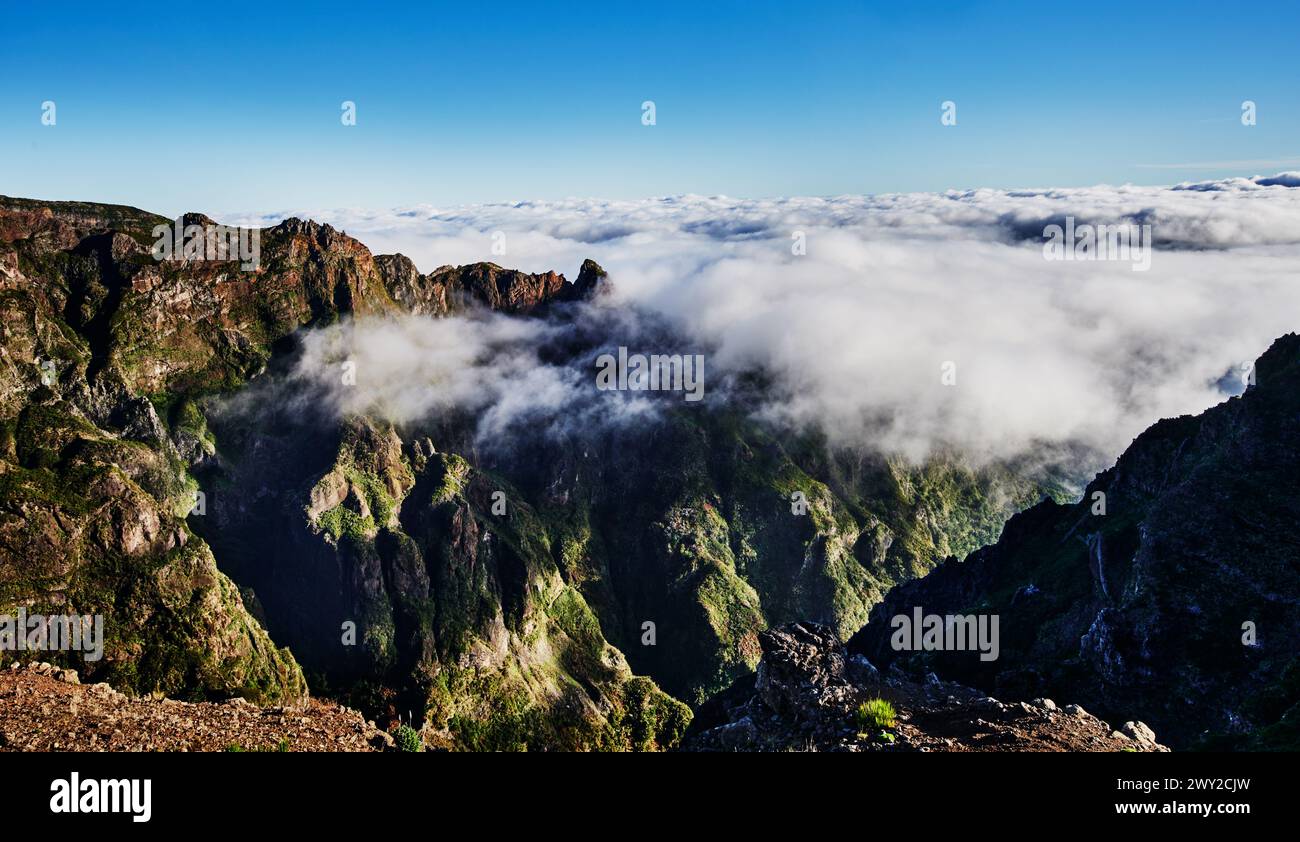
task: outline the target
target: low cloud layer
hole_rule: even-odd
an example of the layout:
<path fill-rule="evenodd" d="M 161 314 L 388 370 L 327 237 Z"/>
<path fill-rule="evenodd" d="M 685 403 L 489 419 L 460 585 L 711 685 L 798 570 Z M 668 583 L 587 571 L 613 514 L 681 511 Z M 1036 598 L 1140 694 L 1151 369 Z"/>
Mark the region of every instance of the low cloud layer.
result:
<path fill-rule="evenodd" d="M 707 378 L 760 369 L 773 377 L 772 393 L 756 412 L 780 423 L 819 426 L 842 444 L 871 446 L 920 458 L 936 446 L 958 446 L 975 458 L 1012 457 L 1045 445 L 1077 445 L 1113 459 L 1137 433 L 1161 417 L 1199 412 L 1240 388 L 1236 373 L 1279 335 L 1300 328 L 1300 173 L 1153 188 L 1121 187 L 753 200 L 690 196 L 624 202 L 581 200 L 485 205 L 445 210 L 425 206 L 388 212 L 296 212 L 343 229 L 380 253 L 400 251 L 422 268 L 487 260 L 532 271 L 555 268 L 572 276 L 583 258 L 593 257 L 609 271 L 617 293 L 601 305 L 615 346 L 643 338 L 636 313 L 664 320 L 689 347 L 640 349 L 684 353 L 707 349 Z M 335 328 L 309 340 L 306 364 L 322 363 L 344 331 L 366 330 L 361 354 L 393 375 L 383 392 L 338 400 L 387 405 L 399 417 L 453 405 L 481 411 L 488 425 L 528 412 L 564 414 L 592 396 L 591 373 L 541 362 L 532 351 L 555 325 L 500 319 Z M 1156 250 L 1146 273 L 1118 261 L 1052 262 L 1043 257 L 1043 228 L 1071 217 L 1078 225 L 1149 224 Z M 282 214 L 229 221 L 270 225 Z M 505 255 L 493 254 L 494 233 L 504 235 Z M 944 371 L 955 372 L 955 385 L 944 385 Z M 800 234 L 807 254 L 792 253 Z"/>
<path fill-rule="evenodd" d="M 290 377 L 295 393 L 314 403 L 323 400 L 340 415 L 364 414 L 408 425 L 457 411 L 475 419 L 476 434 L 483 445 L 506 441 L 525 423 L 532 432 L 570 433 L 590 424 L 635 421 L 652 413 L 654 405 L 641 394 L 621 393 L 599 403 L 593 399 L 594 370 L 582 359 L 555 353 L 573 327 L 536 319 L 516 318 L 485 312 L 466 317 L 432 318 L 419 316 L 343 322 L 307 333 Z"/>

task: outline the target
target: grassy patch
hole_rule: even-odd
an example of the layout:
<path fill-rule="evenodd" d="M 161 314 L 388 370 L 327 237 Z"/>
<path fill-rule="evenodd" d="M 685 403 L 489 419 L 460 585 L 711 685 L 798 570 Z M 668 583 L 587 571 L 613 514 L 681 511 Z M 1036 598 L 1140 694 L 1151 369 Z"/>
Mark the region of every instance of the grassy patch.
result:
<path fill-rule="evenodd" d="M 881 698 L 875 698 L 860 704 L 853 715 L 857 726 L 864 731 L 874 731 L 895 728 L 897 720 L 897 714 L 893 704 Z"/>

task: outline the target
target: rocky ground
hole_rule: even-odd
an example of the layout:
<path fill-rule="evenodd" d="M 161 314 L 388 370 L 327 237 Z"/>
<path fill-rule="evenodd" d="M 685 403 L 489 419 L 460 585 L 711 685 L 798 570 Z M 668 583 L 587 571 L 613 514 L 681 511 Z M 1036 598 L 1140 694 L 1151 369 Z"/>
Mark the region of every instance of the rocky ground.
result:
<path fill-rule="evenodd" d="M 882 675 L 861 655 L 850 657 L 831 629 L 811 623 L 793 623 L 760 635 L 763 656 L 754 678 L 715 698 L 700 711 L 686 747 L 702 751 L 1167 751 L 1143 722 L 1127 722 L 1118 730 L 1075 705 L 1059 706 L 1050 699 L 1005 703 L 966 687 L 929 676 L 925 682 L 916 682 L 897 671 Z M 898 715 L 891 727 L 866 726 L 854 715 L 860 705 L 875 698 L 890 702 Z"/>
<path fill-rule="evenodd" d="M 364 720 L 360 713 L 332 703 L 309 700 L 301 708 L 258 707 L 237 698 L 223 703 L 188 703 L 170 699 L 128 698 L 107 684 L 80 685 L 77 673 L 43 663 L 13 664 L 0 672 L 0 751 L 372 751 L 390 749 L 394 739 Z"/>
<path fill-rule="evenodd" d="M 1117 730 L 1076 705 L 1057 706 L 1051 699 L 1004 703 L 968 688 L 932 677 L 917 683 L 896 670 L 882 675 L 863 656 L 849 656 L 829 627 L 794 623 L 761 634 L 763 656 L 756 674 L 705 704 L 685 745 L 692 751 L 1167 751 L 1143 723 L 1130 721 Z M 311 700 L 299 707 L 259 707 L 237 698 L 223 703 L 192 703 L 162 698 L 129 698 L 106 684 L 81 685 L 76 672 L 36 662 L 0 669 L 0 751 L 391 751 L 394 739 L 365 720 L 360 713 L 333 703 Z M 860 705 L 870 699 L 885 699 L 897 710 L 896 722 L 889 727 L 866 726 L 854 715 Z"/>

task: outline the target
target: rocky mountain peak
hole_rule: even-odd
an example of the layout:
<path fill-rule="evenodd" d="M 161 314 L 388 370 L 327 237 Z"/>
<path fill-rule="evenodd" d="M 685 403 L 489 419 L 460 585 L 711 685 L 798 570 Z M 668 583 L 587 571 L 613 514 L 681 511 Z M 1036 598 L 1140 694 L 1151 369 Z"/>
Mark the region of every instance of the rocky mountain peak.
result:
<path fill-rule="evenodd" d="M 598 295 L 607 293 L 609 289 L 608 274 L 602 267 L 593 260 L 587 258 L 582 265 L 577 279 L 574 283 L 574 297 L 583 300 L 589 299 Z"/>
<path fill-rule="evenodd" d="M 407 311 L 418 314 L 441 316 L 476 307 L 482 307 L 513 315 L 536 314 L 552 304 L 591 298 L 605 282 L 607 275 L 599 265 L 588 259 L 583 263 L 577 283 L 570 283 L 564 276 L 553 271 L 535 274 L 504 268 L 490 261 L 458 266 L 442 266 L 427 274 L 421 274 L 410 259 L 401 254 L 376 257 L 376 264 L 390 296 Z"/>
<path fill-rule="evenodd" d="M 1300 334 L 1289 333 L 1274 341 L 1267 351 L 1255 363 L 1256 386 L 1268 390 L 1277 389 L 1294 391 L 1300 386 Z"/>

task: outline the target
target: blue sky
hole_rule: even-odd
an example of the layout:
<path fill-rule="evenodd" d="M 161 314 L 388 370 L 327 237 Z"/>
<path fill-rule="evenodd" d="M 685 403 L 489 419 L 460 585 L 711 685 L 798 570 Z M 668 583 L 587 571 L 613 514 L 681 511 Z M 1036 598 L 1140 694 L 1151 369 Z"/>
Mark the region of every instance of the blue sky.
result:
<path fill-rule="evenodd" d="M 1294 49 L 1300 6 L 1294 2 L 1058 4 L 1003 2 L 787 3 L 563 3 L 549 9 L 507 2 L 216 5 L 7 3 L 0 41 L 0 194 L 127 203 L 163 212 L 456 204 L 576 196 L 623 198 L 689 193 L 751 197 L 1133 182 L 1151 184 L 1300 168 L 1300 64 Z M 357 103 L 357 126 L 344 127 L 339 120 L 342 100 Z M 1258 125 L 1241 126 L 1241 101 L 1258 103 Z M 940 104 L 957 103 L 957 126 L 940 126 Z M 41 103 L 56 102 L 57 125 L 41 125 Z M 641 125 L 642 101 L 656 102 L 656 126 Z"/>

